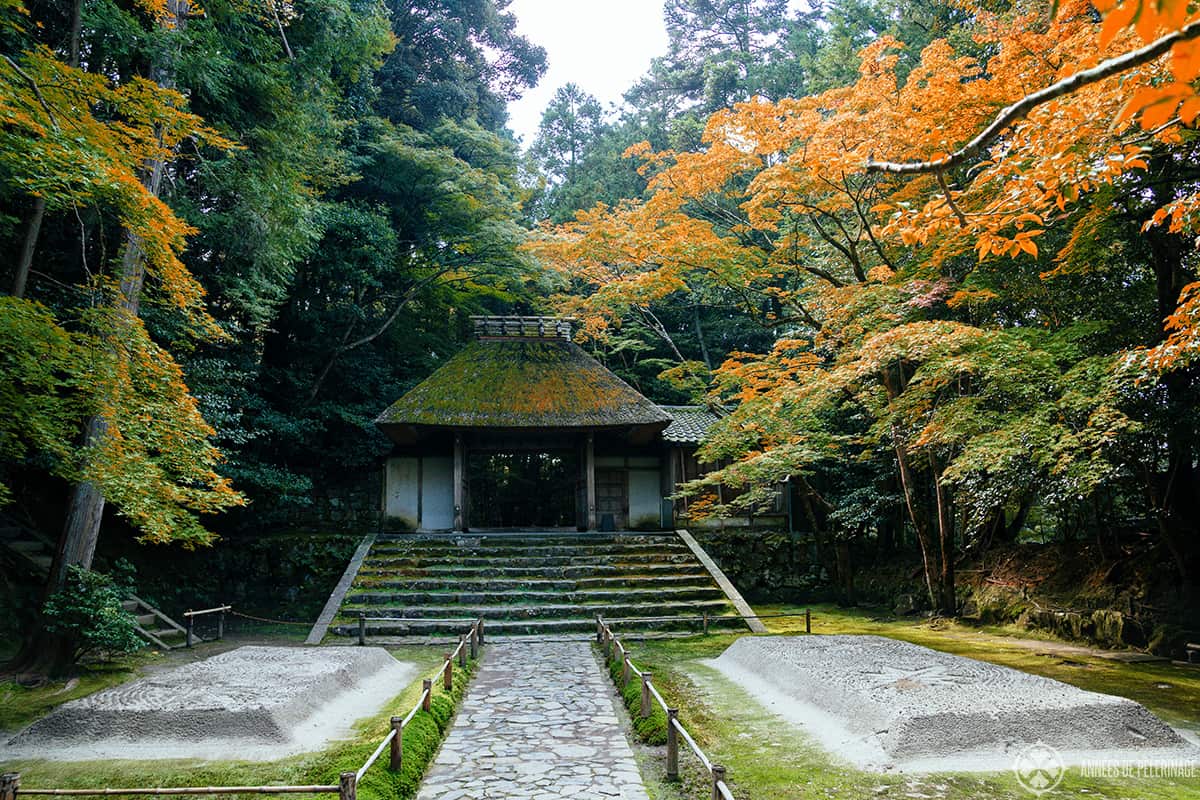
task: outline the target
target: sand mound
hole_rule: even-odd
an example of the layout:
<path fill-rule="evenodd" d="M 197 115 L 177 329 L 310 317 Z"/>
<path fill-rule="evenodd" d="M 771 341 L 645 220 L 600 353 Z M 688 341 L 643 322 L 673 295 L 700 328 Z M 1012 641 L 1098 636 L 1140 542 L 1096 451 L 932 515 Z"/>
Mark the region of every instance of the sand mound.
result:
<path fill-rule="evenodd" d="M 1127 760 L 1148 756 L 1196 757 L 1200 752 L 1193 750 L 1177 733 L 1138 703 L 1122 698 L 1085 691 L 1057 681 L 883 637 L 834 635 L 794 637 L 745 637 L 735 642 L 712 665 L 747 689 L 778 714 L 805 726 L 828 748 L 865 768 L 948 769 L 1007 769 L 1021 749 L 1039 742 L 1057 749 L 1068 764 L 1096 758 Z"/>
<path fill-rule="evenodd" d="M 396 661 L 382 648 L 349 647 L 305 648 L 247 646 L 66 703 L 16 736 L 0 753 L 0 759 L 30 757 L 77 760 L 92 758 L 216 758 L 266 760 L 322 747 L 329 740 L 348 734 L 357 719 L 375 712 L 402 690 L 416 671 L 411 665 Z"/>

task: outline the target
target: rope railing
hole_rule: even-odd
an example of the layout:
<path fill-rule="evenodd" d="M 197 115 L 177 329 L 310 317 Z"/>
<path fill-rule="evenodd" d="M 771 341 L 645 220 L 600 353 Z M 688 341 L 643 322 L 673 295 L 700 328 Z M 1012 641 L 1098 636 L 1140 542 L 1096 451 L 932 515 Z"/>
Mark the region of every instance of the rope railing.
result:
<path fill-rule="evenodd" d="M 617 658 L 622 665 L 622 685 L 627 687 L 635 676 L 641 684 L 640 718 L 648 718 L 652 712 L 652 701 L 658 703 L 667 716 L 667 780 L 678 780 L 678 742 L 681 737 L 709 773 L 711 780 L 712 800 L 736 800 L 725 780 L 726 770 L 724 766 L 712 762 L 678 718 L 678 709 L 670 707 L 652 681 L 653 673 L 637 667 L 631 660 L 628 647 L 615 636 L 609 623 L 622 620 L 620 618 L 607 620 L 600 615 L 596 615 L 596 642 L 600 645 L 606 664 Z M 754 615 L 759 619 L 769 618 L 804 617 L 806 633 L 811 633 L 811 611 L 807 608 L 802 614 Z M 697 619 L 693 616 L 687 617 L 627 618 L 631 621 Z M 729 615 L 714 619 L 745 619 L 749 616 Z M 705 614 L 703 618 L 705 633 L 712 618 Z"/>
<path fill-rule="evenodd" d="M 118 795 L 124 796 L 266 794 L 337 794 L 340 800 L 357 800 L 357 785 L 385 751 L 389 749 L 389 771 L 400 771 L 403 763 L 403 732 L 419 711 L 431 712 L 434 680 L 441 675 L 444 691 L 452 691 L 454 662 L 456 658 L 461 669 L 467 667 L 467 658 L 476 659 L 484 639 L 484 624 L 482 619 L 475 619 L 454 650 L 444 655 L 442 663 L 430 678 L 422 679 L 422 691 L 417 701 L 405 717 L 395 716 L 390 718 L 391 729 L 357 771 L 340 773 L 338 784 L 320 785 L 205 786 L 201 787 L 105 788 L 21 788 L 19 772 L 0 774 L 0 800 L 18 800 L 18 796 L 95 796 Z M 223 609 L 209 609 L 204 613 L 215 613 Z"/>
<path fill-rule="evenodd" d="M 723 766 L 713 763 L 686 730 L 678 718 L 678 709 L 670 707 L 652 682 L 652 672 L 635 667 L 631 660 L 628 648 L 617 639 L 609 625 L 602 616 L 596 615 L 596 641 L 600 645 L 607 664 L 614 656 L 619 657 L 622 664 L 623 683 L 627 686 L 633 674 L 640 678 L 641 690 L 640 717 L 645 718 L 651 716 L 652 700 L 657 701 L 667 715 L 667 780 L 674 781 L 679 780 L 678 755 L 678 739 L 682 737 L 711 776 L 712 800 L 734 800 L 725 782 L 725 770 Z"/>

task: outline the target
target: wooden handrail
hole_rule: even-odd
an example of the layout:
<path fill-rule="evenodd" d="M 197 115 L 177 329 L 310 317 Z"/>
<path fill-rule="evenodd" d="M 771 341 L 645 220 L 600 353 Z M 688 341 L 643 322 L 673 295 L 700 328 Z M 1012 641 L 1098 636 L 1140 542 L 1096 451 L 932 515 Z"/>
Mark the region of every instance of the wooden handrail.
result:
<path fill-rule="evenodd" d="M 610 655 L 617 656 L 630 673 L 637 675 L 642 685 L 642 716 L 649 716 L 648 695 L 655 698 L 667 716 L 668 733 L 667 774 L 669 780 L 678 779 L 677 764 L 678 760 L 676 731 L 682 737 L 709 773 L 712 784 L 712 800 L 735 800 L 725 781 L 725 768 L 712 762 L 679 720 L 674 709 L 670 708 L 661 694 L 652 683 L 652 673 L 637 668 L 629 658 L 629 649 L 617 639 L 606 619 L 597 613 L 596 617 L 597 629 L 596 640 L 601 646 L 607 660 Z"/>
<path fill-rule="evenodd" d="M 295 786 L 242 786 L 220 787 L 161 787 L 157 788 L 49 789 L 19 789 L 19 795 L 60 796 L 150 795 L 224 794 L 269 794 L 302 793 L 322 794 L 339 792 L 339 785 L 299 785 Z"/>
<path fill-rule="evenodd" d="M 422 692 L 416 703 L 403 720 L 393 717 L 391 730 L 357 772 L 343 772 L 337 785 L 292 785 L 125 788 L 62 789 L 52 788 L 21 788 L 19 772 L 0 775 L 0 799 L 13 800 L 20 795 L 55 796 L 160 795 L 267 794 L 307 793 L 312 794 L 338 794 L 341 800 L 357 800 L 357 784 L 391 744 L 394 752 L 390 767 L 395 771 L 400 768 L 401 759 L 397 757 L 403 730 L 420 710 L 429 711 L 432 697 L 432 679 L 424 679 Z M 470 640 L 472 657 L 483 640 L 483 619 L 476 618 L 456 649 L 445 657 L 441 666 L 435 675 L 442 674 L 456 655 L 466 655 L 464 647 Z M 202 614 L 229 611 L 230 606 L 187 613 L 188 618 Z"/>
<path fill-rule="evenodd" d="M 192 617 L 210 614 L 220 612 L 225 612 L 231 610 L 232 606 L 228 605 L 224 605 L 207 609 L 193 611 L 191 610 L 184 612 L 181 616 L 188 617 Z"/>

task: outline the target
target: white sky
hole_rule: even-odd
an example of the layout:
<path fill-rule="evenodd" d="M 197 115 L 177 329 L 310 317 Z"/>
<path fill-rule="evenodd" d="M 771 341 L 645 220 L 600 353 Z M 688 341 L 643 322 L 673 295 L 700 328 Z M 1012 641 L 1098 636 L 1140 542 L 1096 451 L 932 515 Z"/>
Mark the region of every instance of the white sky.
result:
<path fill-rule="evenodd" d="M 571 81 L 599 99 L 604 107 L 621 103 L 621 96 L 649 67 L 651 59 L 665 53 L 668 44 L 662 12 L 662 0 L 512 0 L 510 9 L 518 19 L 518 31 L 547 51 L 548 69 L 538 86 L 530 90 L 519 100 L 509 104 L 509 126 L 527 148 L 533 141 L 543 111 L 556 89 Z"/>

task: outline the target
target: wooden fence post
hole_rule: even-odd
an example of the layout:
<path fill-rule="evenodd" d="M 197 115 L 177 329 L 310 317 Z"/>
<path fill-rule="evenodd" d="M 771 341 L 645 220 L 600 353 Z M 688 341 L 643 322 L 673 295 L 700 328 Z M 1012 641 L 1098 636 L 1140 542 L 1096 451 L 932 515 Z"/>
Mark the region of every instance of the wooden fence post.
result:
<path fill-rule="evenodd" d="M 443 681 L 443 687 L 448 692 L 452 690 L 453 682 L 453 677 L 452 673 L 453 667 L 453 660 L 450 653 L 446 653 L 444 656 Z"/>
<path fill-rule="evenodd" d="M 223 639 L 225 620 L 225 611 L 223 610 L 218 613 L 217 630 L 216 638 L 219 640 Z"/>
<path fill-rule="evenodd" d="M 185 638 L 185 645 L 188 649 L 193 647 L 194 633 L 194 616 L 190 614 L 190 608 L 187 616 L 187 620 Z"/>
<path fill-rule="evenodd" d="M 355 772 L 341 772 L 339 782 L 339 796 L 340 800 L 356 800 L 356 788 L 357 778 Z"/>
<path fill-rule="evenodd" d="M 402 769 L 403 751 L 403 734 L 402 717 L 394 716 L 391 719 L 391 727 L 395 734 L 391 742 L 390 751 L 389 768 L 393 771 L 398 771 Z"/>
<path fill-rule="evenodd" d="M 623 662 L 622 685 L 623 688 L 627 686 L 631 677 L 631 665 L 628 654 L 626 652 L 623 657 Z"/>
<path fill-rule="evenodd" d="M 599 645 L 603 640 L 603 625 L 601 617 L 598 613 L 596 616 L 596 623 L 597 627 L 596 632 L 596 641 Z"/>
<path fill-rule="evenodd" d="M 476 623 L 477 631 L 478 642 L 481 647 L 484 643 L 485 632 L 484 631 L 484 622 L 483 618 L 479 618 Z"/>
<path fill-rule="evenodd" d="M 708 636 L 709 630 L 709 616 L 706 610 L 703 615 L 703 634 Z"/>
<path fill-rule="evenodd" d="M 712 800 L 722 800 L 722 795 L 719 788 L 719 784 L 724 781 L 726 773 L 726 768 L 718 764 L 712 764 Z"/>
<path fill-rule="evenodd" d="M 432 683 L 432 679 L 423 679 L 423 687 L 424 693 L 422 703 L 422 710 L 426 712 L 431 712 Z"/>
<path fill-rule="evenodd" d="M 811 613 L 810 609 L 806 608 L 805 613 L 805 626 L 806 634 L 811 634 Z"/>
<path fill-rule="evenodd" d="M 645 719 L 651 715 L 651 705 L 650 682 L 652 676 L 652 672 L 643 671 L 642 676 L 641 695 L 640 716 Z"/>
<path fill-rule="evenodd" d="M 458 651 L 458 660 L 460 668 L 465 668 L 467 663 L 467 656 L 466 635 L 462 634 L 460 637 L 460 641 Z"/>
<path fill-rule="evenodd" d="M 606 663 L 611 660 L 614 648 L 613 645 L 614 638 L 610 629 L 606 629 L 604 643 L 604 652 Z"/>
<path fill-rule="evenodd" d="M 366 642 L 366 620 L 364 612 L 359 612 L 357 637 L 359 646 L 365 646 Z"/>
<path fill-rule="evenodd" d="M 678 765 L 678 733 L 675 726 L 679 709 L 667 708 L 667 717 L 666 743 L 667 751 L 667 780 L 676 782 L 679 778 Z"/>
<path fill-rule="evenodd" d="M 469 636 L 469 640 L 470 656 L 471 660 L 476 660 L 478 657 L 478 637 L 476 628 L 473 624 Z"/>
<path fill-rule="evenodd" d="M 16 772 L 4 773 L 0 775 L 0 800 L 16 800 L 18 794 L 20 783 L 20 774 Z"/>

